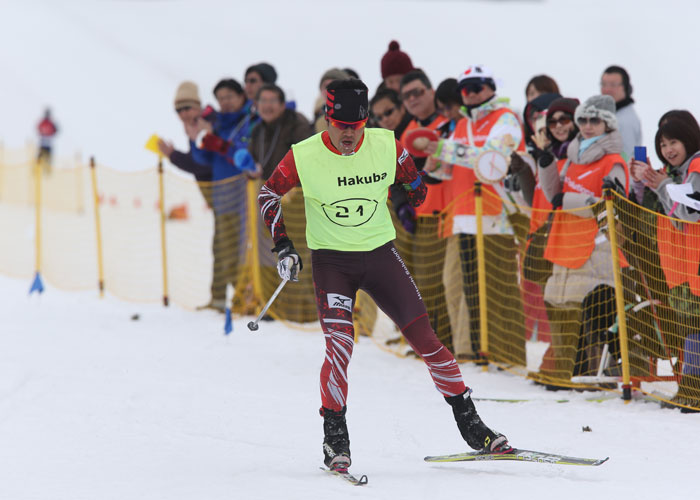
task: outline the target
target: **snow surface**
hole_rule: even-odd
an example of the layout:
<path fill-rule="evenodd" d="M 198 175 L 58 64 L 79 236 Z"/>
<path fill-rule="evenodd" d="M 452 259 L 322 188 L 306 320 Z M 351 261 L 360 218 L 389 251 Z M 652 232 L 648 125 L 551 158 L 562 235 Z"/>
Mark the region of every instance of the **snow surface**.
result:
<path fill-rule="evenodd" d="M 349 420 L 355 472 L 369 475 L 370 485 L 357 489 L 319 471 L 322 435 L 318 375 L 324 352 L 321 332 L 300 332 L 267 322 L 253 335 L 244 326 L 250 318 L 237 319 L 233 335 L 223 336 L 223 318 L 217 314 L 97 299 L 94 293 L 67 293 L 51 288 L 41 297 L 27 298 L 28 282 L 0 278 L 0 500 L 281 499 L 366 498 L 370 499 L 475 498 L 573 499 L 696 497 L 700 417 L 638 401 L 590 402 L 591 393 L 550 393 L 520 378 L 463 364 L 462 370 L 476 397 L 529 399 L 524 403 L 479 402 L 478 407 L 486 422 L 507 434 L 514 445 L 579 456 L 612 457 L 603 467 L 590 468 L 521 463 L 425 464 L 422 456 L 465 450 L 450 413 L 420 361 L 395 358 L 364 337 L 357 346 L 350 370 Z M 388 1 L 188 2 L 167 1 L 15 2 L 0 0 L 0 94 L 3 98 L 0 138 L 11 149 L 31 139 L 44 105 L 51 105 L 61 128 L 56 150 L 66 157 L 79 150 L 116 169 L 139 169 L 153 166 L 154 158 L 142 146 L 153 131 L 185 147 L 184 133 L 171 108 L 175 88 L 182 79 L 196 80 L 205 103 L 214 101 L 208 92 L 223 75 L 241 79 L 247 65 L 266 59 L 277 67 L 280 83 L 308 117 L 316 96 L 318 78 L 330 66 L 353 66 L 373 89 L 379 82 L 379 60 L 393 38 L 436 83 L 474 63 L 488 63 L 504 82 L 498 91 L 522 108 L 524 83 L 534 74 L 545 72 L 557 78 L 564 94 L 585 98 L 597 92 L 600 73 L 608 64 L 619 63 L 629 70 L 649 147 L 659 115 L 672 107 L 700 111 L 694 66 L 700 1 L 583 0 L 527 2 Z"/>
<path fill-rule="evenodd" d="M 689 415 L 638 400 L 625 405 L 620 399 L 591 402 L 596 393 L 548 392 L 522 379 L 493 369 L 486 373 L 467 363 L 460 367 L 475 397 L 529 399 L 522 403 L 476 402 L 485 422 L 507 434 L 514 445 L 572 455 L 612 458 L 600 468 L 505 462 L 448 464 L 426 464 L 424 455 L 460 452 L 466 450 L 448 406 L 434 388 L 422 361 L 396 358 L 365 337 L 357 344 L 349 372 L 351 380 L 348 417 L 355 472 L 369 475 L 369 485 L 359 489 L 321 472 L 322 419 L 319 415 L 318 372 L 324 356 L 322 332 L 295 331 L 275 323 L 263 323 L 256 334 L 245 328 L 250 318 L 236 319 L 232 335 L 223 335 L 223 317 L 213 312 L 190 312 L 174 307 L 129 304 L 110 298 L 99 300 L 94 293 L 71 293 L 50 288 L 40 297 L 26 297 L 29 283 L 0 277 L 0 326 L 0 498 L 10 500 L 147 500 L 299 499 L 358 498 L 377 499 L 472 498 L 575 499 L 695 497 L 700 415 Z"/>
<path fill-rule="evenodd" d="M 171 107 L 176 87 L 185 78 L 198 82 L 203 101 L 214 102 L 211 90 L 220 78 L 231 75 L 242 82 L 245 67 L 265 59 L 277 68 L 279 83 L 307 117 L 311 115 L 321 73 L 332 66 L 353 67 L 373 90 L 380 83 L 380 59 L 395 38 L 417 66 L 424 68 L 436 86 L 444 78 L 457 76 L 470 64 L 488 64 L 502 81 L 498 94 L 511 97 L 516 108 L 524 105 L 524 85 L 534 74 L 546 73 L 556 78 L 564 95 L 584 99 L 599 92 L 600 73 L 610 64 L 619 64 L 629 69 L 648 150 L 652 152 L 658 117 L 671 108 L 684 108 L 700 115 L 700 95 L 696 87 L 697 20 L 700 16 L 700 2 L 693 0 L 406 1 L 390 0 L 201 1 L 20 1 L 0 0 L 0 67 L 3 71 L 0 86 L 3 102 L 0 138 L 8 148 L 18 146 L 35 137 L 35 128 L 45 105 L 51 106 L 61 129 L 56 152 L 71 159 L 76 149 L 113 168 L 136 170 L 154 166 L 155 157 L 142 146 L 154 131 L 186 148 L 184 132 Z"/>

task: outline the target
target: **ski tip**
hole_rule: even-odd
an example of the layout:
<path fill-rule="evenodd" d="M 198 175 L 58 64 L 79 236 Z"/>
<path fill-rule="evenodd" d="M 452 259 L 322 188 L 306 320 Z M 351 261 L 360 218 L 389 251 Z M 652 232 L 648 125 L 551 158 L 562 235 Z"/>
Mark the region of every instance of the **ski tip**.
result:
<path fill-rule="evenodd" d="M 607 458 L 601 459 L 599 460 L 592 464 L 592 465 L 597 466 L 601 465 L 609 460 L 610 457 L 605 457 Z"/>

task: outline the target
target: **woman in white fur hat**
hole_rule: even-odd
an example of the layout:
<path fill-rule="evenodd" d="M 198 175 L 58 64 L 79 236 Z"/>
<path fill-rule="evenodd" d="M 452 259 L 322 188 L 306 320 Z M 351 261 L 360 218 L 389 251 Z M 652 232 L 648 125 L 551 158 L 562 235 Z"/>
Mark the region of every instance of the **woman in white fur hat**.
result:
<path fill-rule="evenodd" d="M 606 217 L 601 213 L 603 208 L 602 199 L 604 187 L 613 187 L 626 194 L 628 190 L 629 176 L 627 164 L 621 155 L 623 147 L 615 113 L 615 102 L 610 96 L 600 95 L 589 98 L 575 109 L 575 121 L 581 131 L 568 147 L 568 161 L 560 172 L 550 166 L 555 163 L 552 154 L 546 153 L 538 161 L 540 181 L 555 210 L 560 209 L 554 217 L 544 257 L 553 263 L 553 272 L 544 289 L 552 324 L 552 346 L 556 353 L 555 367 L 547 376 L 569 380 L 572 375 L 594 374 L 598 364 L 598 347 L 602 347 L 602 343 L 592 346 L 614 321 L 615 315 L 611 250 L 606 231 Z"/>

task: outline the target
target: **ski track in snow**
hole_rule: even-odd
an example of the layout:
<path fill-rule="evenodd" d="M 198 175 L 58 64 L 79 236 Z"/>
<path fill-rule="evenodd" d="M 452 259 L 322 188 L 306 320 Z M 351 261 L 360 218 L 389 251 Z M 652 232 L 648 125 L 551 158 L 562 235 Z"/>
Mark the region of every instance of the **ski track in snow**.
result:
<path fill-rule="evenodd" d="M 526 498 L 588 499 L 634 494 L 636 499 L 693 493 L 700 415 L 686 415 L 638 400 L 627 405 L 617 398 L 600 403 L 586 401 L 591 393 L 549 392 L 518 377 L 465 364 L 460 367 L 475 397 L 530 399 L 522 403 L 476 402 L 484 421 L 508 435 L 514 446 L 579 456 L 612 458 L 599 468 L 504 462 L 457 464 L 426 464 L 423 456 L 465 451 L 449 407 L 432 385 L 428 372 L 419 360 L 401 359 L 381 351 L 365 337 L 356 347 L 351 365 L 348 419 L 354 463 L 350 472 L 369 475 L 369 484 L 359 489 L 321 472 L 322 420 L 319 416 L 318 374 L 324 354 L 322 332 L 300 332 L 275 323 L 263 323 L 256 334 L 246 330 L 247 317 L 235 320 L 233 334 L 223 335 L 224 316 L 151 305 L 134 305 L 111 298 L 98 300 L 96 292 L 63 292 L 48 285 L 43 297 L 27 297 L 28 283 L 1 277 L 0 394 L 0 498 L 11 500 L 40 499 L 249 499 L 371 498 L 452 498 L 456 495 L 500 498 L 505 494 Z"/>

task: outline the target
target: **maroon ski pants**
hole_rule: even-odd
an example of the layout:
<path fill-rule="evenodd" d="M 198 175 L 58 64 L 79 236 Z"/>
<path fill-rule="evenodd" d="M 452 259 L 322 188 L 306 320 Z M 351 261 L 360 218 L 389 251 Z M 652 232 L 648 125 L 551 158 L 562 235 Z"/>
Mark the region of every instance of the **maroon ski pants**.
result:
<path fill-rule="evenodd" d="M 371 251 L 361 252 L 349 252 L 329 250 L 312 250 L 312 270 L 320 322 L 325 335 L 326 348 L 325 359 L 321 372 L 320 388 L 323 407 L 338 411 L 346 405 L 348 386 L 347 370 L 352 354 L 354 342 L 354 329 L 352 321 L 352 312 L 357 290 L 361 289 L 370 295 L 380 309 L 394 321 L 411 347 L 424 360 L 438 392 L 447 397 L 461 394 L 466 390 L 459 367 L 450 351 L 444 347 L 435 334 L 429 322 L 426 308 L 414 281 L 391 241 Z"/>

